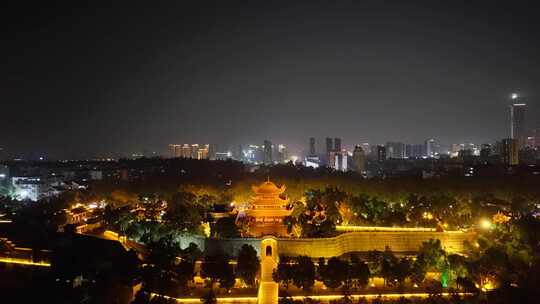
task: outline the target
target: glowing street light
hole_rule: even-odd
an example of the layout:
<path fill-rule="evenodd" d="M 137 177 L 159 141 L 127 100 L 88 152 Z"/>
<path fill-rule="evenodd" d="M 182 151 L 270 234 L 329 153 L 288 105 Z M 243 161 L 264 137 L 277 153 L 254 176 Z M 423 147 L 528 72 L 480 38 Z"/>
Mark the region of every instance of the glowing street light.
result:
<path fill-rule="evenodd" d="M 492 222 L 488 219 L 482 219 L 480 222 L 480 227 L 484 229 L 489 229 L 493 228 L 493 226 Z"/>

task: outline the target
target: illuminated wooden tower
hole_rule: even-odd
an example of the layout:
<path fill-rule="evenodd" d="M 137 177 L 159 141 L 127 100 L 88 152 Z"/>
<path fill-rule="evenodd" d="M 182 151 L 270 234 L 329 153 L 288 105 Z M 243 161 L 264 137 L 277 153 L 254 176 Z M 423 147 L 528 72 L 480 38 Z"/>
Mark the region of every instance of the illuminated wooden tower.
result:
<path fill-rule="evenodd" d="M 254 218 L 254 223 L 250 229 L 255 235 L 286 235 L 286 229 L 283 223 L 283 218 L 290 215 L 292 211 L 287 209 L 289 202 L 288 198 L 282 198 L 281 195 L 285 192 L 286 186 L 277 187 L 274 183 L 268 180 L 267 181 L 258 186 L 252 186 L 252 189 L 255 194 L 252 198 L 249 207 L 246 211 L 247 215 Z"/>

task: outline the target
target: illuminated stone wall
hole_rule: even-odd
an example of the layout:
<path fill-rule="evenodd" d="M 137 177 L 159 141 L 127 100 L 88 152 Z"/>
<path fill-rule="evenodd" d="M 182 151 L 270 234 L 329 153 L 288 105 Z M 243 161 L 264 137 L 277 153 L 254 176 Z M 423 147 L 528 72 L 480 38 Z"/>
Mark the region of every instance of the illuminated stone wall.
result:
<path fill-rule="evenodd" d="M 353 252 L 364 252 L 372 250 L 378 250 L 383 251 L 387 245 L 393 252 L 416 252 L 422 243 L 431 239 L 439 239 L 444 249 L 449 252 L 459 253 L 464 251 L 464 241 L 474 239 L 474 234 L 470 233 L 454 232 L 351 232 L 342 234 L 336 237 L 330 238 L 294 239 L 279 239 L 279 247 L 280 255 L 292 256 L 303 255 L 307 255 L 313 257 L 327 257 L 340 256 L 346 253 Z"/>
<path fill-rule="evenodd" d="M 473 233 L 451 232 L 348 232 L 332 238 L 293 239 L 279 238 L 278 243 L 280 255 L 296 256 L 299 255 L 307 255 L 313 257 L 325 257 L 340 256 L 347 253 L 354 252 L 366 252 L 372 250 L 378 250 L 383 251 L 387 245 L 396 253 L 412 253 L 416 252 L 423 242 L 433 239 L 438 239 L 441 241 L 443 248 L 449 252 L 455 252 L 459 253 L 464 251 L 463 242 L 467 240 L 472 240 L 476 237 Z M 257 252 L 260 257 L 260 238 L 211 239 L 198 236 L 184 236 L 181 241 L 181 247 L 185 248 L 192 242 L 196 244 L 207 255 L 214 255 L 219 253 L 226 254 L 232 257 L 237 255 L 242 245 L 247 244 L 251 245 Z"/>

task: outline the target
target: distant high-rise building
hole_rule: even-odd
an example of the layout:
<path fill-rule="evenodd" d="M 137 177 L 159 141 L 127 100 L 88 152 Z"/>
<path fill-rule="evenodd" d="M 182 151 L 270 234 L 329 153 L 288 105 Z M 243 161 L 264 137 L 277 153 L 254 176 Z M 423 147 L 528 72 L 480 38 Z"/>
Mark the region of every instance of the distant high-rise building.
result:
<path fill-rule="evenodd" d="M 169 146 L 171 153 L 171 157 L 176 158 L 181 158 L 204 159 L 208 159 L 210 156 L 210 145 L 208 144 L 203 145 L 195 144 L 170 144 Z"/>
<path fill-rule="evenodd" d="M 276 161 L 279 163 L 283 163 L 287 160 L 288 156 L 286 146 L 282 144 L 281 144 L 279 145 L 278 145 Z"/>
<path fill-rule="evenodd" d="M 216 152 L 215 155 L 215 159 L 218 160 L 227 160 L 232 158 L 232 152 L 228 151 L 224 152 Z"/>
<path fill-rule="evenodd" d="M 197 159 L 207 159 L 209 158 L 209 154 L 210 146 L 209 144 L 204 144 L 206 145 L 199 146 L 197 152 Z"/>
<path fill-rule="evenodd" d="M 378 145 L 377 148 L 377 159 L 380 163 L 381 162 L 385 161 L 387 157 L 386 152 L 386 148 L 384 146 L 380 145 Z"/>
<path fill-rule="evenodd" d="M 170 154 L 172 158 L 175 158 L 180 157 L 180 151 L 181 145 L 177 144 L 169 144 Z"/>
<path fill-rule="evenodd" d="M 517 139 L 507 138 L 509 139 L 503 139 L 502 143 L 501 152 L 502 160 L 505 165 L 510 166 L 518 165 L 519 161 L 519 144 Z"/>
<path fill-rule="evenodd" d="M 333 151 L 333 142 L 332 138 L 327 137 L 326 140 L 326 153 L 328 154 Z"/>
<path fill-rule="evenodd" d="M 367 142 L 363 143 L 361 143 L 360 146 L 361 146 L 363 150 L 365 155 L 367 155 L 371 153 L 371 148 L 369 143 Z"/>
<path fill-rule="evenodd" d="M 248 145 L 248 148 L 242 151 L 242 159 L 247 162 L 250 163 L 264 163 L 264 145 Z"/>
<path fill-rule="evenodd" d="M 519 94 L 512 93 L 512 103 L 510 107 L 510 121 L 511 119 L 510 128 L 510 138 L 518 140 L 518 147 L 521 148 L 525 146 L 527 138 L 525 123 L 526 108 L 526 104 L 524 103 L 522 98 L 517 95 Z"/>
<path fill-rule="evenodd" d="M 331 151 L 329 155 L 329 167 L 330 167 L 336 170 L 343 171 L 347 171 L 348 167 L 348 161 L 347 163 L 348 153 L 345 151 L 338 152 L 336 151 Z"/>
<path fill-rule="evenodd" d="M 331 151 L 328 156 L 328 167 L 333 168 L 331 169 L 339 170 L 340 165 L 339 164 L 339 155 L 335 151 Z"/>
<path fill-rule="evenodd" d="M 235 160 L 243 161 L 244 160 L 243 153 L 243 148 L 241 144 L 238 144 L 233 151 L 232 155 Z"/>
<path fill-rule="evenodd" d="M 341 138 L 336 138 L 338 137 L 334 138 L 334 151 L 337 152 L 341 152 L 342 149 Z"/>
<path fill-rule="evenodd" d="M 272 164 L 273 160 L 272 155 L 272 144 L 269 140 L 265 140 L 264 143 L 264 156 L 263 163 L 267 165 Z"/>
<path fill-rule="evenodd" d="M 332 156 L 331 154 L 333 151 L 333 142 L 332 138 L 328 137 L 326 139 L 326 155 L 325 159 L 326 161 L 326 165 L 329 167 L 333 167 L 332 160 L 331 161 Z"/>
<path fill-rule="evenodd" d="M 185 158 L 190 158 L 191 156 L 191 146 L 188 144 L 183 144 L 181 148 L 180 157 Z"/>
<path fill-rule="evenodd" d="M 305 158 L 304 162 L 304 166 L 308 167 L 317 168 L 320 166 L 320 160 L 318 156 L 309 156 Z"/>
<path fill-rule="evenodd" d="M 423 156 L 423 154 L 424 146 L 421 144 L 407 144 L 405 147 L 405 157 L 410 158 L 419 158 Z"/>
<path fill-rule="evenodd" d="M 482 162 L 486 162 L 490 159 L 489 158 L 493 152 L 493 149 L 491 145 L 489 144 L 483 144 L 481 145 L 480 154 L 480 158 Z"/>
<path fill-rule="evenodd" d="M 387 142 L 386 147 L 386 154 L 388 158 L 395 159 L 401 159 L 405 158 L 405 146 L 403 143 L 397 142 Z"/>
<path fill-rule="evenodd" d="M 424 145 L 425 147 L 425 156 L 429 158 L 435 157 L 436 153 L 437 153 L 436 148 L 436 144 L 434 139 L 430 139 L 426 140 Z"/>
<path fill-rule="evenodd" d="M 356 145 L 353 152 L 353 161 L 354 169 L 357 173 L 361 174 L 366 171 L 365 168 L 366 155 L 363 149 L 360 145 Z"/>
<path fill-rule="evenodd" d="M 316 147 L 315 149 L 316 142 L 314 137 L 311 137 L 309 140 L 309 156 L 315 156 L 316 154 Z"/>
<path fill-rule="evenodd" d="M 208 149 L 208 159 L 214 160 L 216 158 L 215 156 L 216 151 L 217 153 L 216 148 L 217 148 L 215 144 L 209 144 Z"/>
<path fill-rule="evenodd" d="M 347 151 L 343 150 L 340 154 L 341 154 L 341 157 L 340 170 L 345 172 L 349 170 L 349 156 Z"/>
<path fill-rule="evenodd" d="M 191 147 L 190 154 L 190 158 L 195 159 L 197 159 L 198 158 L 198 154 L 199 146 L 198 144 L 192 144 Z"/>

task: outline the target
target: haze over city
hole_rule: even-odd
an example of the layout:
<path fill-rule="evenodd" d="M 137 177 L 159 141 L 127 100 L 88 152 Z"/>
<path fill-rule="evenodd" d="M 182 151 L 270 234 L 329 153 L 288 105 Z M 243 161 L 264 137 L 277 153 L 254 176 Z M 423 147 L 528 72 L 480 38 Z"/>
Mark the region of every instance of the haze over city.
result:
<path fill-rule="evenodd" d="M 421 143 L 430 137 L 445 145 L 468 142 L 491 143 L 508 136 L 510 95 L 516 91 L 527 103 L 528 129 L 539 128 L 540 38 L 538 11 L 534 2 L 454 1 L 445 3 L 388 1 L 292 2 L 251 3 L 232 1 L 211 3 L 178 1 L 148 8 L 146 3 L 68 3 L 53 8 L 44 3 L 29 7 L 6 7 L 2 13 L 4 43 L 1 49 L 0 93 L 4 130 L 0 139 L 3 156 L 7 158 L 62 158 L 117 157 L 140 153 L 166 155 L 169 143 L 210 143 L 228 147 L 251 144 L 262 144 L 265 139 L 284 144 L 296 155 L 307 149 L 308 137 L 316 137 L 321 150 L 325 136 L 340 137 L 348 148 L 360 143 L 383 144 L 388 141 Z"/>

